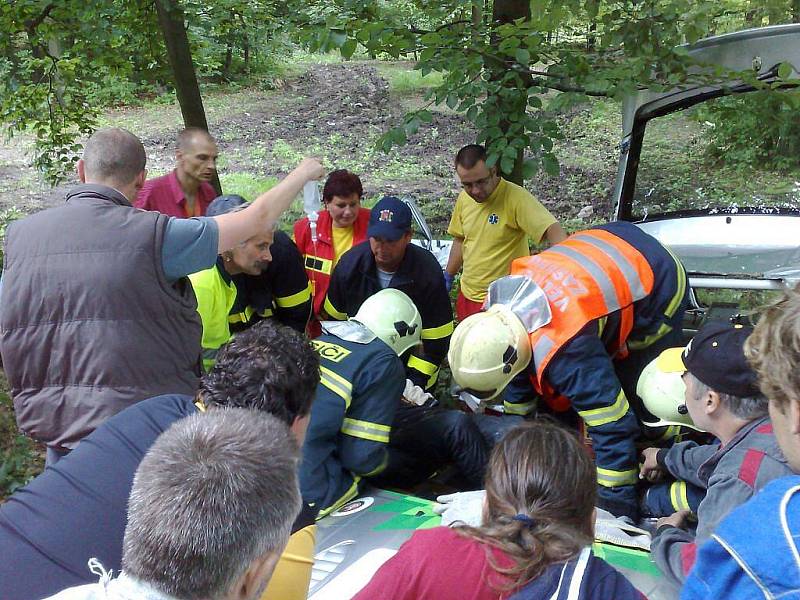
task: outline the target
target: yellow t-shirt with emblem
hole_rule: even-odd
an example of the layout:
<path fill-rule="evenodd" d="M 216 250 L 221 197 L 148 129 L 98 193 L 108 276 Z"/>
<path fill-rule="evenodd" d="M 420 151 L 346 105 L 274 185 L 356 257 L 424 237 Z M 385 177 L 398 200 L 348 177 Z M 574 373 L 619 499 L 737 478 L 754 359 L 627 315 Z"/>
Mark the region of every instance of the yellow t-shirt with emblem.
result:
<path fill-rule="evenodd" d="M 354 234 L 354 229 L 352 225 L 350 227 L 342 228 L 332 227 L 332 240 L 334 252 L 334 257 L 332 261 L 332 269 L 336 265 L 341 256 L 351 248 L 353 244 Z"/>
<path fill-rule="evenodd" d="M 462 294 L 472 301 L 484 301 L 489 283 L 510 273 L 510 263 L 517 258 L 529 255 L 529 238 L 539 244 L 548 228 L 557 220 L 532 194 L 522 187 L 501 178 L 497 187 L 484 203 L 478 203 L 464 191 L 459 194 L 447 233 L 463 240 L 463 268 L 460 285 Z"/>

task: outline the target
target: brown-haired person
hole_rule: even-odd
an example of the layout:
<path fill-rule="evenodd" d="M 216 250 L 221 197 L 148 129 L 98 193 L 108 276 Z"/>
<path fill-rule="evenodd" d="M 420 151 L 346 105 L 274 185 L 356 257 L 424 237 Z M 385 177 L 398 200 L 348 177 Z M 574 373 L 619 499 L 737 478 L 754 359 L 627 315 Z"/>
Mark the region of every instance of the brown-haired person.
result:
<path fill-rule="evenodd" d="M 331 272 L 341 256 L 352 247 L 366 240 L 369 221 L 370 209 L 362 208 L 360 203 L 363 192 L 363 187 L 358 175 L 343 169 L 331 171 L 326 181 L 322 193 L 322 201 L 324 209 L 320 212 L 316 226 L 316 242 L 313 238 L 309 218 L 305 216 L 294 224 L 294 240 L 303 257 L 307 274 L 312 286 L 314 315 L 319 318 L 330 281 Z"/>
<path fill-rule="evenodd" d="M 458 600 L 519 600 L 572 598 L 570 588 L 578 588 L 580 599 L 615 600 L 639 599 L 643 597 L 621 574 L 591 554 L 590 548 L 594 535 L 595 470 L 590 458 L 570 432 L 549 423 L 531 422 L 511 430 L 493 450 L 486 476 L 486 497 L 481 526 L 456 525 L 417 531 L 376 574 L 354 600 L 378 598 L 385 600 L 415 599 Z"/>
<path fill-rule="evenodd" d="M 460 149 L 455 158 L 455 170 L 462 189 L 457 198 L 447 232 L 454 238 L 444 276 L 449 292 L 456 274 L 463 269 L 456 306 L 459 321 L 481 310 L 490 282 L 509 274 L 512 260 L 530 255 L 529 239 L 538 244 L 546 240 L 551 246 L 566 239 L 566 233 L 554 217 L 528 190 L 503 178 L 495 166 L 487 167 L 487 151 L 482 145 L 470 144 Z"/>

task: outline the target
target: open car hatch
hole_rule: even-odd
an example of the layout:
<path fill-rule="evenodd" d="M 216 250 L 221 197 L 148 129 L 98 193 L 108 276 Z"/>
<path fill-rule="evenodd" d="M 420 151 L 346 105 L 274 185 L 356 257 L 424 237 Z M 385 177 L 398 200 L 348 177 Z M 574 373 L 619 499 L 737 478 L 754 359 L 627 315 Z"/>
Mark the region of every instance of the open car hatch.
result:
<path fill-rule="evenodd" d="M 645 131 L 662 118 L 724 96 L 754 92 L 753 86 L 734 76 L 710 85 L 687 86 L 660 93 L 641 90 L 625 99 L 623 106 L 623 136 L 620 145 L 620 161 L 614 194 L 616 219 L 631 221 L 669 247 L 686 265 L 693 288 L 778 289 L 796 284 L 800 279 L 800 181 L 755 191 L 693 187 L 690 181 L 683 188 L 659 168 L 656 160 L 648 161 Z M 800 84 L 800 23 L 754 29 L 708 38 L 686 48 L 690 56 L 700 63 L 738 72 L 749 71 L 764 83 L 781 82 L 785 85 Z M 793 67 L 789 78 L 778 80 L 778 66 L 785 62 Z"/>

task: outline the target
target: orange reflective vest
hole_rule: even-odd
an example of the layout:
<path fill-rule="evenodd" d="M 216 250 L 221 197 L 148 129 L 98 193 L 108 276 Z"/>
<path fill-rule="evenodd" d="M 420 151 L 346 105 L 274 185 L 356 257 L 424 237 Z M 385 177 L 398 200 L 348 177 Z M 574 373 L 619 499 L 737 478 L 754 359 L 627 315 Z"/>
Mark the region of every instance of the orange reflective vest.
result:
<path fill-rule="evenodd" d="M 653 290 L 654 277 L 652 269 L 642 253 L 618 236 L 602 229 L 591 229 L 574 234 L 564 241 L 537 255 L 517 259 L 512 262 L 511 275 L 524 275 L 536 282 L 546 294 L 551 307 L 552 319 L 550 323 L 529 335 L 536 375 L 532 378 L 535 388 L 555 410 L 567 410 L 570 401 L 562 397 L 558 397 L 544 379 L 543 374 L 551 359 L 590 322 L 620 310 L 621 320 L 619 335 L 608 350 L 611 356 L 621 358 L 627 354 L 626 341 L 632 329 L 634 320 L 633 303 L 648 296 Z"/>

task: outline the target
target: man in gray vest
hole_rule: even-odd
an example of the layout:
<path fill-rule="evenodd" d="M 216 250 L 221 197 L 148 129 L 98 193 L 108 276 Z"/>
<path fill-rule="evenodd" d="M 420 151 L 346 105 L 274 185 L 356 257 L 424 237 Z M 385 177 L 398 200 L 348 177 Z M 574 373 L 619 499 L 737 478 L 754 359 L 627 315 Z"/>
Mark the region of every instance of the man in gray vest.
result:
<path fill-rule="evenodd" d="M 82 184 L 68 193 L 65 204 L 16 221 L 7 230 L 0 302 L 0 354 L 11 388 L 18 425 L 22 431 L 47 445 L 49 463 L 58 459 L 107 418 L 141 399 L 168 393 L 194 394 L 200 373 L 201 329 L 194 294 L 185 276 L 212 266 L 218 254 L 273 226 L 306 182 L 325 174 L 316 159 L 306 159 L 276 186 L 262 195 L 244 210 L 211 218 L 178 219 L 155 212 L 136 210 L 131 205 L 146 178 L 144 147 L 138 138 L 126 130 L 111 128 L 97 131 L 87 142 L 77 170 Z"/>

